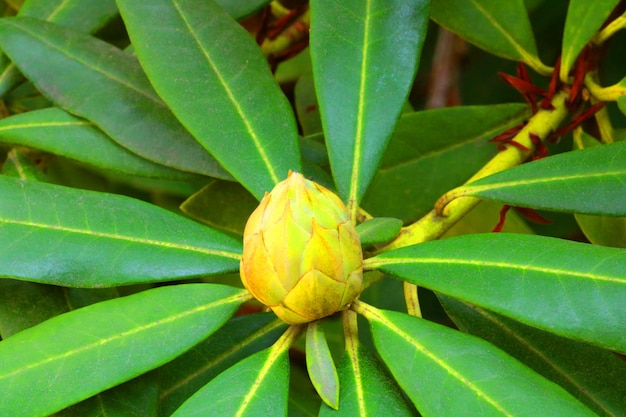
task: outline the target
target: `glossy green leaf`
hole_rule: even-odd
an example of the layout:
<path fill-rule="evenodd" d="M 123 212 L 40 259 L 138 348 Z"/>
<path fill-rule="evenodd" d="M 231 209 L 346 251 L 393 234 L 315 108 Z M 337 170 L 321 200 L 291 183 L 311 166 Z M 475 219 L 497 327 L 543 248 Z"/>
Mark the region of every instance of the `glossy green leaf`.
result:
<path fill-rule="evenodd" d="M 117 144 L 91 123 L 86 120 L 73 116 L 58 108 L 49 108 L 16 115 L 0 120 L 0 142 L 31 147 L 82 162 L 97 167 L 118 171 L 126 174 L 180 180 L 193 178 L 190 174 L 175 170 L 149 161 L 140 157 Z"/>
<path fill-rule="evenodd" d="M 479 234 L 455 237 L 406 247 L 384 253 L 365 261 L 366 268 L 375 268 L 399 277 L 409 282 L 489 309 L 542 329 L 571 338 L 585 341 L 626 353 L 626 311 L 623 307 L 623 301 L 626 297 L 626 252 L 616 249 L 533 235 L 503 234 Z"/>
<path fill-rule="evenodd" d="M 599 30 L 612 11 L 619 2 L 619 0 L 598 0 L 591 2 L 584 0 L 570 0 L 565 23 L 562 46 L 561 59 L 560 78 L 563 82 L 567 82 L 572 68 L 579 54 L 587 44 Z"/>
<path fill-rule="evenodd" d="M 328 345 L 324 331 L 317 322 L 312 322 L 307 325 L 306 340 L 306 361 L 308 372 L 314 387 L 319 395 L 325 403 L 333 409 L 337 409 L 339 405 L 339 395 L 340 391 L 339 378 Z"/>
<path fill-rule="evenodd" d="M 307 371 L 305 365 L 299 366 L 293 362 L 290 367 L 289 395 L 288 402 L 288 417 L 317 417 L 321 404 L 321 399 L 316 395 L 311 395 L 316 391 L 312 385 Z"/>
<path fill-rule="evenodd" d="M 58 316 L 0 342 L 0 389 L 3 394 L 0 398 L 0 414 L 14 417 L 40 415 L 47 415 L 141 374 L 170 360 L 205 338 L 222 325 L 247 297 L 246 293 L 235 288 L 210 284 L 188 284 L 163 287 L 93 305 Z"/>
<path fill-rule="evenodd" d="M 379 362 L 367 349 L 357 343 L 353 348 L 347 350 L 339 365 L 339 373 L 341 385 L 341 392 L 338 410 L 334 410 L 324 404 L 320 410 L 319 417 L 388 416 L 401 417 L 414 415 L 410 407 L 402 396 L 400 391 Z"/>
<path fill-rule="evenodd" d="M 19 180 L 0 176 L 0 189 L 3 197 L 0 201 L 0 248 L 0 276 L 75 287 L 98 287 L 157 281 L 234 271 L 238 269 L 242 243 L 209 228 L 147 203 L 122 196 L 78 190 L 59 186 Z"/>
<path fill-rule="evenodd" d="M 130 0 L 118 0 L 118 4 L 137 54 L 151 82 L 179 119 L 204 147 L 210 151 L 232 175 L 259 199 L 277 183 L 285 179 L 289 170 L 302 172 L 298 147 L 296 125 L 289 103 L 274 80 L 264 56 L 249 34 L 217 5 L 213 1 L 197 0 L 156 0 L 149 3 Z"/>
<path fill-rule="evenodd" d="M 248 16 L 259 10 L 269 3 L 270 3 L 270 0 L 215 0 L 227 13 L 235 19 L 239 20 Z"/>
<path fill-rule="evenodd" d="M 626 217 L 602 216 L 575 214 L 574 216 L 580 228 L 590 242 L 596 244 L 606 246 L 626 248 Z M 601 146 L 597 140 L 583 131 L 580 136 L 575 136 L 576 149 L 583 149 Z"/>
<path fill-rule="evenodd" d="M 557 385 L 543 378 L 492 345 L 482 340 L 431 322 L 402 313 L 371 309 L 368 316 L 377 350 L 395 378 L 423 416 L 451 417 L 470 416 L 522 416 L 535 417 L 541 415 L 558 417 L 593 416 L 596 415 Z"/>
<path fill-rule="evenodd" d="M 47 96 L 65 110 L 90 120 L 121 145 L 142 157 L 173 168 L 224 178 L 230 178 L 223 170 L 180 124 L 153 90 L 135 58 L 100 40 L 53 24 L 26 17 L 0 19 L 0 46 L 26 76 Z"/>
<path fill-rule="evenodd" d="M 81 0 L 26 0 L 20 9 L 18 15 L 31 17 L 52 22 L 59 25 L 68 27 L 80 32 L 89 33 L 94 32 L 101 28 L 110 20 L 117 15 L 117 8 L 115 0 L 100 0 L 96 2 Z"/>
<path fill-rule="evenodd" d="M 480 179 L 454 191 L 452 195 L 469 195 L 499 201 L 510 205 L 577 213 L 615 215 L 626 215 L 626 194 L 623 189 L 626 178 L 626 141 L 552 156 L 538 160 Z"/>
<path fill-rule="evenodd" d="M 402 226 L 402 221 L 394 218 L 384 218 L 380 217 L 370 219 L 358 225 L 356 229 L 359 234 L 360 240 L 362 245 L 368 245 L 388 242 L 397 236 Z"/>
<path fill-rule="evenodd" d="M 232 319 L 205 341 L 180 357 L 157 370 L 160 390 L 160 409 L 162 415 L 170 416 L 185 401 L 217 375 L 251 354 L 271 346 L 287 327 L 285 323 L 277 319 L 273 313 L 264 313 L 241 316 Z"/>
<path fill-rule="evenodd" d="M 115 387 L 72 406 L 52 415 L 51 417 L 106 417 L 110 416 L 131 417 L 158 417 L 158 402 L 159 394 L 157 384 L 144 376 L 142 376 Z"/>
<path fill-rule="evenodd" d="M 18 16 L 26 16 L 49 21 L 81 32 L 88 33 L 96 31 L 117 14 L 117 7 L 114 0 L 103 0 L 94 2 L 81 0 L 26 0 L 18 12 Z M 16 66 L 3 55 L 0 59 L 0 96 L 4 96 L 7 92 L 16 86 L 23 78 Z"/>
<path fill-rule="evenodd" d="M 340 195 L 352 208 L 354 214 L 377 169 L 412 84 L 418 64 L 428 22 L 429 0 L 393 1 L 371 0 L 366 1 L 358 0 L 343 1 L 313 0 L 311 4 L 311 52 L 315 84 L 333 175 Z"/>
<path fill-rule="evenodd" d="M 516 61 L 522 61 L 543 75 L 549 75 L 551 70 L 542 63 L 538 57 L 537 48 L 527 11 L 523 0 L 510 0 L 506 1 L 492 0 L 432 0 L 431 18 L 440 25 L 477 46 L 495 55 Z"/>
<path fill-rule="evenodd" d="M 363 207 L 373 215 L 399 218 L 406 222 L 414 221 L 431 210 L 436 200 L 444 193 L 466 181 L 498 152 L 496 145 L 487 141 L 503 131 L 520 123 L 529 116 L 528 105 L 516 103 L 484 106 L 466 106 L 429 110 L 402 115 L 395 132 L 387 149 L 380 168 L 363 200 Z"/>
<path fill-rule="evenodd" d="M 182 405 L 171 417 L 236 416 L 241 417 L 250 416 L 258 416 L 260 412 L 264 415 L 273 416 L 286 416 L 287 410 L 289 374 L 289 366 L 288 347 L 281 338 L 272 347 L 254 354 L 232 366 L 219 375 Z"/>
<path fill-rule="evenodd" d="M 294 88 L 294 98 L 298 121 L 304 135 L 307 136 L 323 132 L 321 123 L 320 112 L 318 103 L 312 73 L 306 73 L 299 78 Z"/>
<path fill-rule="evenodd" d="M 626 392 L 626 362 L 611 352 L 583 343 L 560 337 L 525 325 L 484 309 L 442 295 L 440 298 L 447 312 L 459 328 L 487 340 L 527 365 L 545 377 L 557 383 L 595 412 L 602 416 L 621 416 L 626 408 L 626 397 L 621 393 Z"/>

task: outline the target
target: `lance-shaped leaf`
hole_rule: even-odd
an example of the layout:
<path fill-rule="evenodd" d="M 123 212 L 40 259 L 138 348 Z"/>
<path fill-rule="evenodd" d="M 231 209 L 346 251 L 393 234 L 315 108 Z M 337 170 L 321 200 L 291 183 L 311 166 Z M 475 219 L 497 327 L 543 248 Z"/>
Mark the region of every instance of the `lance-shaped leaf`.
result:
<path fill-rule="evenodd" d="M 397 381 L 423 416 L 445 417 L 474 416 L 533 416 L 543 415 L 568 417 L 596 415 L 559 386 L 545 379 L 492 345 L 482 340 L 431 322 L 402 313 L 374 309 L 365 306 L 360 312 L 369 320 L 377 350 Z"/>
<path fill-rule="evenodd" d="M 68 112 L 81 116 L 93 122 L 119 144 L 145 158 L 164 165 L 186 171 L 226 178 L 231 178 L 190 134 L 185 130 L 155 93 L 136 59 L 111 45 L 90 36 L 46 22 L 26 17 L 0 19 L 0 47 L 43 94 Z"/>
<path fill-rule="evenodd" d="M 619 2 L 619 0 L 598 0 L 591 2 L 584 0 L 571 0 L 569 3 L 563 38 L 560 73 L 560 79 L 564 82 L 568 82 L 569 74 L 578 56 L 585 46 L 600 29 L 602 25 L 615 7 Z"/>
<path fill-rule="evenodd" d="M 175 180 L 191 179 L 194 175 L 160 165 L 140 157 L 124 148 L 113 141 L 89 121 L 73 116 L 58 108 L 48 108 L 11 116 L 0 120 L 0 142 L 9 144 L 27 146 L 86 163 L 96 167 L 113 170 L 127 174 Z"/>
<path fill-rule="evenodd" d="M 338 409 L 340 388 L 337 371 L 329 349 L 325 334 L 317 321 L 308 324 L 306 335 L 306 363 L 308 372 L 312 382 L 317 392 L 325 403 L 334 409 Z"/>
<path fill-rule="evenodd" d="M 311 2 L 311 51 L 316 90 L 332 169 L 339 194 L 349 204 L 353 218 L 359 203 L 376 171 L 412 84 L 425 36 L 428 20 L 429 0 L 394 1 L 372 0 L 329 1 L 325 0 L 316 0 Z"/>
<path fill-rule="evenodd" d="M 544 75 L 550 74 L 551 69 L 543 64 L 538 57 L 536 44 L 527 11 L 523 0 L 510 0 L 505 2 L 497 0 L 432 0 L 431 17 L 435 22 L 481 48 L 495 55 L 516 61 L 522 61 Z"/>
<path fill-rule="evenodd" d="M 270 2 L 270 0 L 215 0 L 227 13 L 235 19 L 239 20 L 248 16 L 259 10 Z"/>
<path fill-rule="evenodd" d="M 117 14 L 117 7 L 114 0 L 103 0 L 95 2 L 80 0 L 26 0 L 18 12 L 18 16 L 26 16 L 48 21 L 86 33 L 91 33 L 99 29 Z M 3 55 L 0 55 L 0 97 L 4 95 L 23 80 L 23 77 L 15 65 Z"/>
<path fill-rule="evenodd" d="M 131 0 L 118 0 L 118 4 L 137 54 L 151 82 L 179 119 L 204 147 L 210 151 L 231 174 L 259 199 L 287 176 L 289 169 L 302 173 L 295 120 L 288 102 L 273 78 L 263 54 L 248 33 L 213 1 L 199 0 L 156 0 L 148 3 Z"/>
<path fill-rule="evenodd" d="M 562 386 L 598 415 L 616 417 L 622 415 L 626 407 L 626 381 L 623 377 L 626 373 L 626 362 L 611 352 L 583 343 L 560 337 L 525 325 L 484 309 L 441 295 L 440 299 L 446 311 L 460 329 L 487 340 L 529 366 L 537 372 Z"/>
<path fill-rule="evenodd" d="M 205 341 L 175 360 L 158 369 L 160 407 L 162 415 L 170 415 L 185 401 L 212 379 L 222 372 L 248 356 L 271 346 L 286 329 L 287 324 L 281 321 L 272 313 L 252 314 L 237 317 L 232 319 Z"/>
<path fill-rule="evenodd" d="M 239 265 L 241 243 L 216 231 L 153 205 L 123 196 L 92 192 L 0 176 L 0 189 L 3 197 L 0 201 L 0 276 L 74 287 L 94 287 L 113 286 L 235 271 Z"/>
<path fill-rule="evenodd" d="M 58 316 L 0 342 L 0 388 L 3 394 L 0 398 L 0 414 L 14 417 L 40 415 L 47 415 L 141 374 L 170 360 L 205 338 L 222 325 L 248 297 L 246 293 L 236 288 L 211 284 L 190 284 L 157 288 L 129 296 L 99 303 Z"/>
<path fill-rule="evenodd" d="M 626 142 L 617 143 L 569 152 L 534 161 L 481 179 L 454 190 L 447 194 L 445 199 L 461 196 L 474 196 L 499 201 L 511 205 L 585 214 L 626 215 L 626 194 L 623 187 L 626 182 Z"/>
<path fill-rule="evenodd" d="M 362 246 L 387 242 L 393 239 L 399 233 L 402 226 L 402 221 L 394 218 L 372 218 L 358 225 L 356 229 L 359 235 Z"/>
<path fill-rule="evenodd" d="M 410 246 L 387 252 L 365 261 L 365 267 L 378 269 L 402 278 L 407 281 L 509 316 L 527 324 L 574 339 L 583 340 L 622 352 L 626 352 L 626 310 L 622 306 L 626 295 L 626 251 L 534 235 L 500 234 L 478 234 L 462 236 Z"/>
<path fill-rule="evenodd" d="M 287 408 L 289 375 L 288 338 L 300 331 L 293 325 L 272 347 L 254 354 L 236 364 L 219 375 L 187 401 L 171 416 L 173 417 L 236 416 L 240 417 L 264 415 L 273 416 L 287 416 Z"/>
<path fill-rule="evenodd" d="M 414 415 L 409 404 L 405 400 L 397 387 L 377 359 L 366 349 L 361 344 L 357 343 L 347 349 L 339 365 L 339 374 L 341 386 L 339 409 L 334 410 L 324 404 L 320 410 L 319 417 L 383 416 L 387 415 L 397 417 L 408 417 Z"/>

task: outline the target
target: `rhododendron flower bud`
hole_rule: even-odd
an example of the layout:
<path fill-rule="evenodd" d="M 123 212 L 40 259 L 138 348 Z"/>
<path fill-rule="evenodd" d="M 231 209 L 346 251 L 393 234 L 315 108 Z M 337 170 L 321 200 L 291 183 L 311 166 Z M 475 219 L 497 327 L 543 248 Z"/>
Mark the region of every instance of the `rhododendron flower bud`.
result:
<path fill-rule="evenodd" d="M 328 316 L 347 307 L 360 294 L 362 283 L 362 252 L 358 235 L 344 204 L 334 193 L 297 173 L 290 172 L 288 178 L 275 186 L 271 193 L 265 195 L 257 209 L 251 215 L 244 230 L 244 247 L 240 271 L 242 282 L 254 297 L 269 307 L 284 321 L 291 324 L 305 323 Z"/>

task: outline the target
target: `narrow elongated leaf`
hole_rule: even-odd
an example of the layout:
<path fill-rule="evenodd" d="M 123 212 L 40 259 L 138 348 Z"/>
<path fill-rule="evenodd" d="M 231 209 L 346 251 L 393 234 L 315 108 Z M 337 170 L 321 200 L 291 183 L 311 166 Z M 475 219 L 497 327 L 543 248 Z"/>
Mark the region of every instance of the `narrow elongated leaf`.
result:
<path fill-rule="evenodd" d="M 3 394 L 0 398 L 0 414 L 17 417 L 49 414 L 141 374 L 170 360 L 208 336 L 228 319 L 248 296 L 242 290 L 211 284 L 189 284 L 163 287 L 93 305 L 61 315 L 0 342 L 0 387 Z"/>
<path fill-rule="evenodd" d="M 113 141 L 89 121 L 73 116 L 58 108 L 49 108 L 16 115 L 0 120 L 0 142 L 31 147 L 92 165 L 98 167 L 118 171 L 126 174 L 177 180 L 190 179 L 193 175 L 152 162 L 140 157 L 124 148 Z"/>
<path fill-rule="evenodd" d="M 155 381 L 149 380 L 146 376 L 142 376 L 115 387 L 56 413 L 50 417 L 102 417 L 106 416 L 151 417 L 159 417 L 158 399 L 159 397 L 158 387 Z"/>
<path fill-rule="evenodd" d="M 583 0 L 570 0 L 565 23 L 565 27 L 563 36 L 560 75 L 560 79 L 564 82 L 568 82 L 569 73 L 573 66 L 576 59 L 585 46 L 599 30 L 611 12 L 619 2 L 619 0 L 602 0 L 590 2 Z"/>
<path fill-rule="evenodd" d="M 135 58 L 108 44 L 90 36 L 35 19 L 26 17 L 0 19 L 0 46 L 24 74 L 36 85 L 38 89 L 65 110 L 85 118 L 93 122 L 119 144 L 147 159 L 174 168 L 224 178 L 231 178 L 223 170 L 180 124 L 153 90 Z"/>
<path fill-rule="evenodd" d="M 583 343 L 564 338 L 527 326 L 494 313 L 445 296 L 439 296 L 447 312 L 459 328 L 489 341 L 513 356 L 547 378 L 557 383 L 599 415 L 616 417 L 621 416 L 626 408 L 626 398 L 623 394 L 626 390 L 626 362 L 611 352 Z"/>
<path fill-rule="evenodd" d="M 47 20 L 59 25 L 68 27 L 81 32 L 88 33 L 95 32 L 103 26 L 117 14 L 117 8 L 115 0 L 102 0 L 95 2 L 80 0 L 26 0 L 20 9 L 18 15 L 32 17 L 42 20 Z"/>
<path fill-rule="evenodd" d="M 411 399 L 423 416 L 451 417 L 468 416 L 523 416 L 534 417 L 540 415 L 560 417 L 593 416 L 596 415 L 557 385 L 543 378 L 498 349 L 482 340 L 425 320 L 392 311 L 375 310 L 367 315 L 373 334 L 377 350 L 397 381 Z"/>
<path fill-rule="evenodd" d="M 160 407 L 162 415 L 170 416 L 180 405 L 213 378 L 239 361 L 252 354 L 269 347 L 285 330 L 287 325 L 271 313 L 240 316 L 232 319 L 205 341 L 175 360 L 157 370 L 160 390 Z"/>
<path fill-rule="evenodd" d="M 431 18 L 440 25 L 479 47 L 495 55 L 516 61 L 522 61 L 544 75 L 548 75 L 552 71 L 539 60 L 535 40 L 525 5 L 523 0 L 512 0 L 504 2 L 497 0 L 432 0 Z"/>
<path fill-rule="evenodd" d="M 121 196 L 78 190 L 59 186 L 19 180 L 0 176 L 0 189 L 3 197 L 0 201 L 0 276 L 75 287 L 102 287 L 164 280 L 238 270 L 241 243 L 209 228 L 147 203 Z"/>
<path fill-rule="evenodd" d="M 447 191 L 466 181 L 498 152 L 497 145 L 487 142 L 503 131 L 523 122 L 529 115 L 528 105 L 517 103 L 477 106 L 463 106 L 429 110 L 402 115 L 385 154 L 380 168 L 363 200 L 363 207 L 377 216 L 395 217 L 407 222 L 414 221 L 431 210 L 436 200 Z"/>
<path fill-rule="evenodd" d="M 356 229 L 359 234 L 360 240 L 362 245 L 366 245 L 382 243 L 392 240 L 399 232 L 402 226 L 402 220 L 391 218 L 372 218 L 358 225 Z"/>
<path fill-rule="evenodd" d="M 340 388 L 337 371 L 334 364 L 326 338 L 324 331 L 316 321 L 308 324 L 306 335 L 306 359 L 307 369 L 312 382 L 317 392 L 325 403 L 334 409 L 338 409 Z"/>
<path fill-rule="evenodd" d="M 48 21 L 86 33 L 92 33 L 100 28 L 117 14 L 117 7 L 114 0 L 103 0 L 95 2 L 80 0 L 26 0 L 18 12 L 18 16 L 26 16 Z M 0 59 L 0 97 L 4 95 L 21 81 L 23 77 L 15 65 L 2 55 Z"/>
<path fill-rule="evenodd" d="M 623 307 L 623 301 L 626 297 L 626 252 L 619 250 L 540 236 L 509 234 L 479 234 L 462 236 L 410 246 L 387 252 L 365 261 L 365 267 L 375 268 L 402 278 L 407 281 L 509 316 L 527 324 L 564 336 L 589 342 L 626 353 L 626 311 Z"/>
<path fill-rule="evenodd" d="M 408 417 L 414 415 L 410 407 L 402 396 L 400 391 L 379 362 L 369 351 L 359 344 L 353 349 L 347 350 L 339 365 L 339 374 L 341 386 L 339 409 L 334 410 L 324 404 L 320 410 L 319 417 L 387 416 L 402 417 Z"/>
<path fill-rule="evenodd" d="M 353 215 L 376 171 L 412 84 L 425 36 L 428 20 L 429 0 L 393 1 L 371 0 L 365 1 L 359 0 L 341 1 L 313 0 L 311 4 L 311 52 L 315 85 L 332 169 L 339 194 L 352 208 Z"/>
<path fill-rule="evenodd" d="M 239 417 L 250 416 L 259 416 L 260 410 L 263 415 L 274 416 L 286 416 L 288 396 L 289 368 L 288 348 L 281 337 L 272 347 L 259 352 L 239 362 L 219 375 L 187 401 L 171 416 L 173 417 L 235 416 Z"/>
<path fill-rule="evenodd" d="M 589 214 L 626 215 L 626 194 L 623 189 L 626 178 L 626 141 L 553 156 L 522 165 L 484 178 L 457 189 L 460 195 L 469 195 L 498 201 L 517 206 L 529 207 L 559 211 Z"/>
<path fill-rule="evenodd" d="M 199 0 L 156 0 L 148 3 L 131 0 L 118 0 L 118 4 L 137 54 L 151 82 L 179 119 L 204 147 L 209 150 L 234 177 L 259 199 L 287 176 L 289 169 L 302 172 L 298 147 L 296 125 L 289 103 L 278 87 L 260 50 L 248 33 L 213 1 Z"/>

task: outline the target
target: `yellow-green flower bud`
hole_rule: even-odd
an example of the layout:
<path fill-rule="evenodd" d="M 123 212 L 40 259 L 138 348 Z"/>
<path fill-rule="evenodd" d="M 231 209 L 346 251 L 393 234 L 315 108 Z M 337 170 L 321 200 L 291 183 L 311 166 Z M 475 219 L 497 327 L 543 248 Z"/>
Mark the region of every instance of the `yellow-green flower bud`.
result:
<path fill-rule="evenodd" d="M 248 220 L 244 233 L 244 247 L 240 271 L 242 282 L 254 297 L 269 307 L 284 321 L 291 324 L 305 323 L 327 316 L 344 309 L 359 295 L 362 285 L 362 252 L 358 235 L 344 204 L 334 193 L 297 173 L 290 172 L 288 178 L 275 186 L 271 193 L 267 193 Z"/>

